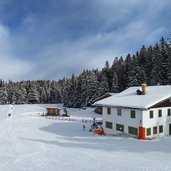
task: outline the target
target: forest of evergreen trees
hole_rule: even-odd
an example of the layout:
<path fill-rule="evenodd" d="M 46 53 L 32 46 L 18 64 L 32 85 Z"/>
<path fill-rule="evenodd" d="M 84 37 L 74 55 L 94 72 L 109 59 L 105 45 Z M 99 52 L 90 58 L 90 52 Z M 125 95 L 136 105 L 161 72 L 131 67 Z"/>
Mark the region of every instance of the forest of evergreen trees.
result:
<path fill-rule="evenodd" d="M 120 92 L 129 87 L 134 86 L 139 86 L 143 83 L 147 83 L 147 85 L 165 85 L 170 84 L 171 74 L 171 57 L 170 48 L 164 38 L 162 37 L 159 43 L 157 43 L 153 46 L 147 48 L 143 45 L 141 49 L 133 55 L 128 54 L 126 57 L 116 57 L 114 60 L 112 65 L 110 66 L 107 60 L 103 69 L 99 71 L 98 69 L 90 70 L 84 70 L 80 75 L 76 76 L 72 75 L 72 78 L 65 78 L 61 80 L 55 81 L 46 80 L 28 81 L 15 82 L 11 81 L 5 82 L 7 81 L 0 80 L 0 104 L 13 103 L 19 104 L 30 103 L 63 103 L 67 107 L 81 107 L 89 105 L 94 102 L 96 98 L 108 92 L 113 92 L 115 93 Z"/>

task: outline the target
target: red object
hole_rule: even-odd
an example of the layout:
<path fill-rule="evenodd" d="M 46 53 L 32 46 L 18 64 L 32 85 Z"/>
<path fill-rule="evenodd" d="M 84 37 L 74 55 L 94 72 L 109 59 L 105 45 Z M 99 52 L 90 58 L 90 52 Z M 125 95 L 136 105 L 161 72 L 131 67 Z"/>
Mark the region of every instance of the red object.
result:
<path fill-rule="evenodd" d="M 98 129 L 100 130 L 95 130 L 95 134 L 101 135 L 105 135 L 104 130 L 102 129 Z"/>
<path fill-rule="evenodd" d="M 145 140 L 146 138 L 145 137 L 146 129 L 143 127 L 139 127 L 139 134 L 138 139 Z"/>

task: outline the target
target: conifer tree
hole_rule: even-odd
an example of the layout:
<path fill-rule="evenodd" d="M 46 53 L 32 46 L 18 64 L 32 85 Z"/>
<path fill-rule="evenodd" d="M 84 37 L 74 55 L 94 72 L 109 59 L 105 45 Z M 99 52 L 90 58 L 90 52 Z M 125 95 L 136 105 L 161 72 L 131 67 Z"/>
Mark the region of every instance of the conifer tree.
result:
<path fill-rule="evenodd" d="M 151 85 L 151 76 L 153 61 L 152 60 L 154 59 L 152 59 L 154 52 L 153 48 L 151 45 L 148 49 L 147 47 L 146 58 L 146 62 L 145 73 L 147 77 L 147 85 Z"/>
<path fill-rule="evenodd" d="M 8 96 L 6 88 L 3 84 L 1 84 L 2 86 L 0 88 L 0 104 L 6 104 L 8 100 Z"/>
<path fill-rule="evenodd" d="M 82 92 L 81 93 L 82 89 L 81 91 L 82 83 L 82 81 L 81 74 L 77 77 L 76 82 L 76 86 L 75 90 L 76 88 L 75 97 L 75 107 L 77 108 L 81 107 L 83 102 L 82 95 L 81 96 Z"/>
<path fill-rule="evenodd" d="M 18 92 L 18 98 L 17 103 L 22 104 L 26 103 L 26 98 L 27 94 L 26 90 L 23 85 L 24 84 L 20 84 L 20 86 Z"/>
<path fill-rule="evenodd" d="M 151 84 L 154 85 L 162 85 L 162 72 L 161 74 L 162 68 L 162 56 L 160 52 L 160 49 L 158 44 L 156 44 L 154 48 L 154 53 L 152 59 L 153 63 L 152 61 L 152 65 L 151 80 Z"/>
<path fill-rule="evenodd" d="M 168 77 L 168 84 L 171 85 L 171 38 L 170 41 L 168 45 L 168 75 L 167 73 Z"/>
<path fill-rule="evenodd" d="M 168 51 L 167 46 L 168 46 L 164 38 L 163 37 L 160 39 L 160 43 L 159 45 L 160 49 L 161 61 L 162 64 L 161 69 L 161 83 L 162 85 L 166 85 L 167 84 L 168 70 Z"/>
<path fill-rule="evenodd" d="M 103 73 L 102 78 L 100 82 L 99 89 L 99 94 L 100 96 L 105 94 L 110 91 L 109 88 L 108 80 L 106 74 L 104 74 Z"/>
<path fill-rule="evenodd" d="M 112 85 L 111 92 L 114 93 L 118 93 L 119 92 L 118 79 L 116 72 L 115 71 L 113 72 Z"/>
<path fill-rule="evenodd" d="M 27 97 L 27 102 L 30 103 L 38 103 L 39 101 L 38 93 L 36 89 L 35 85 L 32 85 L 29 90 Z"/>

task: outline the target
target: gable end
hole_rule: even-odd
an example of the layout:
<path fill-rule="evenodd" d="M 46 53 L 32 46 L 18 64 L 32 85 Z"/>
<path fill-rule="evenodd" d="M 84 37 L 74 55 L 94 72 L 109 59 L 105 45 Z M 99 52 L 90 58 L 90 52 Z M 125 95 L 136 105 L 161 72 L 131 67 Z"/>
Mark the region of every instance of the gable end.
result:
<path fill-rule="evenodd" d="M 151 108 L 156 108 L 167 107 L 171 107 L 171 98 L 167 98 L 169 99 L 166 99 L 150 107 Z"/>

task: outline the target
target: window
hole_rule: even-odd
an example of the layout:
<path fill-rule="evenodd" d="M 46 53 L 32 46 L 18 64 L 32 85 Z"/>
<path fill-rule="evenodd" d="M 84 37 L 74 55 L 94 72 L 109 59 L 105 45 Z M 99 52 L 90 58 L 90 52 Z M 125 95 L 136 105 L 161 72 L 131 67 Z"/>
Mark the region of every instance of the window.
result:
<path fill-rule="evenodd" d="M 157 127 L 153 127 L 153 134 L 157 134 Z"/>
<path fill-rule="evenodd" d="M 147 136 L 151 135 L 151 128 L 147 128 L 147 133 L 146 131 Z"/>
<path fill-rule="evenodd" d="M 129 111 L 131 112 L 131 118 L 136 118 L 136 114 L 134 110 Z"/>
<path fill-rule="evenodd" d="M 118 124 L 116 124 L 116 130 L 123 132 L 124 132 L 124 125 Z"/>
<path fill-rule="evenodd" d="M 150 118 L 153 118 L 153 111 L 151 109 L 150 114 Z"/>
<path fill-rule="evenodd" d="M 113 127 L 113 126 L 112 122 L 110 122 L 106 121 L 106 128 L 108 128 L 112 129 Z"/>
<path fill-rule="evenodd" d="M 158 117 L 162 117 L 162 110 L 158 110 Z"/>
<path fill-rule="evenodd" d="M 111 114 L 111 108 L 107 107 L 107 114 Z"/>
<path fill-rule="evenodd" d="M 159 128 L 159 133 L 162 133 L 163 131 L 163 125 L 160 125 Z"/>
<path fill-rule="evenodd" d="M 167 113 L 168 111 L 168 116 L 171 116 L 171 109 L 168 109 Z"/>
<path fill-rule="evenodd" d="M 128 127 L 128 131 L 130 134 L 137 135 L 138 133 L 138 129 L 134 127 Z"/>
<path fill-rule="evenodd" d="M 122 115 L 121 110 L 119 107 L 117 110 L 117 115 L 120 116 Z"/>

